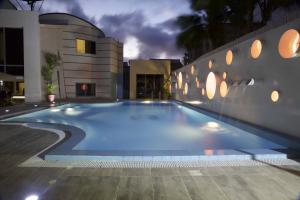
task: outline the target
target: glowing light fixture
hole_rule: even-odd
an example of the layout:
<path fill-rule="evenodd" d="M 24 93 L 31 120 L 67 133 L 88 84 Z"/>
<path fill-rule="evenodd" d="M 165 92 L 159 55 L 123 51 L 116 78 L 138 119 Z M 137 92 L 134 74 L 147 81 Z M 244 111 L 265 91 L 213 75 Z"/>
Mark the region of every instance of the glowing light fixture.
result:
<path fill-rule="evenodd" d="M 188 94 L 188 85 L 189 84 L 185 83 L 183 94 L 186 95 Z"/>
<path fill-rule="evenodd" d="M 25 96 L 13 96 L 12 99 L 25 99 Z"/>
<path fill-rule="evenodd" d="M 232 50 L 228 50 L 226 54 L 226 63 L 227 65 L 231 65 L 233 61 L 233 56 L 234 58 Z"/>
<path fill-rule="evenodd" d="M 154 102 L 152 101 L 147 100 L 145 101 L 140 102 L 144 104 L 150 104 Z"/>
<path fill-rule="evenodd" d="M 195 71 L 195 68 L 193 64 L 191 67 L 191 74 L 193 75 Z"/>
<path fill-rule="evenodd" d="M 181 89 L 182 87 L 182 72 L 180 72 L 178 76 L 178 81 L 177 79 L 178 84 L 178 88 Z"/>
<path fill-rule="evenodd" d="M 283 34 L 280 39 L 278 49 L 280 54 L 282 58 L 291 58 L 295 56 L 299 48 L 300 36 L 298 31 L 294 29 L 290 29 Z"/>
<path fill-rule="evenodd" d="M 222 81 L 220 85 L 220 94 L 222 98 L 223 96 L 223 98 L 227 96 L 228 91 L 228 87 L 226 81 Z"/>
<path fill-rule="evenodd" d="M 260 40 L 256 40 L 252 43 L 251 48 L 251 54 L 252 58 L 256 59 L 260 56 L 262 49 L 262 42 Z"/>
<path fill-rule="evenodd" d="M 39 198 L 39 196 L 34 194 L 28 196 L 24 199 L 27 200 L 38 200 Z"/>
<path fill-rule="evenodd" d="M 227 77 L 227 72 L 224 72 L 223 75 L 223 76 L 224 81 Z"/>
<path fill-rule="evenodd" d="M 219 128 L 219 124 L 215 122 L 208 122 L 207 125 L 209 128 Z"/>
<path fill-rule="evenodd" d="M 209 69 L 211 69 L 213 65 L 213 61 L 211 60 L 209 60 L 208 67 L 209 65 Z"/>
<path fill-rule="evenodd" d="M 210 100 L 214 98 L 216 90 L 216 87 L 217 83 L 215 74 L 212 72 L 210 72 L 207 77 L 206 84 L 206 92 L 207 96 Z"/>
<path fill-rule="evenodd" d="M 186 103 L 194 105 L 199 105 L 203 103 L 204 102 L 198 101 L 186 101 Z"/>
<path fill-rule="evenodd" d="M 59 112 L 60 110 L 61 109 L 54 108 L 49 110 L 52 112 Z"/>
<path fill-rule="evenodd" d="M 274 102 L 278 102 L 280 95 L 280 94 L 277 90 L 273 90 L 271 94 L 271 100 Z"/>

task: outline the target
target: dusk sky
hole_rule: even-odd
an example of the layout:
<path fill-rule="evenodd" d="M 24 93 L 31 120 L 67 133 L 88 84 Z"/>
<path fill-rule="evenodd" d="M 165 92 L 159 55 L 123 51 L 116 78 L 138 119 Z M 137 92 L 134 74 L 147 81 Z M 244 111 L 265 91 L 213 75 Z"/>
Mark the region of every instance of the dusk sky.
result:
<path fill-rule="evenodd" d="M 107 36 L 111 36 L 124 43 L 124 54 L 125 60 L 137 58 L 147 59 L 150 58 L 182 58 L 183 54 L 182 50 L 177 49 L 176 44 L 176 36 L 179 30 L 175 23 L 176 17 L 183 14 L 187 14 L 191 12 L 189 5 L 189 0 L 105 0 L 45 0 L 40 13 L 55 12 L 64 12 L 72 14 L 88 20 L 103 30 Z M 36 9 L 39 8 L 40 3 L 37 3 Z"/>

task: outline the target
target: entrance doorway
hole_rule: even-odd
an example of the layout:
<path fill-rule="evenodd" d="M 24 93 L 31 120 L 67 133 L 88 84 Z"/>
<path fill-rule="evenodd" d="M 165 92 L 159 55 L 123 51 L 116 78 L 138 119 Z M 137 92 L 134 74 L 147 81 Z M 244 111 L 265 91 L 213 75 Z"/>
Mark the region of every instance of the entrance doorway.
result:
<path fill-rule="evenodd" d="M 162 99 L 163 91 L 162 92 L 164 77 L 163 75 L 143 74 L 137 74 L 136 91 L 136 98 L 139 99 Z"/>

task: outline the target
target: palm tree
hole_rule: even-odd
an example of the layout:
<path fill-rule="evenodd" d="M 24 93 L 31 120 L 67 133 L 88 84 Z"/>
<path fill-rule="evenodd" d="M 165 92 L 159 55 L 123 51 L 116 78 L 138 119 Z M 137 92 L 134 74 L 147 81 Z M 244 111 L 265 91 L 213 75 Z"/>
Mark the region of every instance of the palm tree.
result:
<path fill-rule="evenodd" d="M 185 15 L 177 17 L 177 23 L 180 27 L 182 31 L 177 38 L 177 43 L 178 47 L 187 49 L 184 58 L 186 62 L 190 62 L 198 57 L 205 52 L 218 47 L 232 40 L 267 24 L 271 17 L 274 10 L 281 7 L 286 8 L 295 3 L 300 1 L 300 0 L 190 0 L 191 7 L 194 13 L 190 15 Z M 257 7 L 260 11 L 262 19 L 260 23 L 254 22 L 254 11 Z M 204 46 L 208 46 L 205 50 L 200 48 Z M 207 43 L 211 43 L 211 45 L 207 45 Z"/>

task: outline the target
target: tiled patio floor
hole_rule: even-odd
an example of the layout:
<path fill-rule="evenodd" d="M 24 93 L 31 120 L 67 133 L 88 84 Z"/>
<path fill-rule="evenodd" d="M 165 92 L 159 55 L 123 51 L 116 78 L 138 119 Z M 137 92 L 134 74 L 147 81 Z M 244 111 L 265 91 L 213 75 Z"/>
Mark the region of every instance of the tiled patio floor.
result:
<path fill-rule="evenodd" d="M 39 195 L 40 199 L 63 200 L 73 200 L 82 199 L 87 200 L 106 199 L 110 200 L 115 199 L 141 199 L 200 200 L 204 199 L 215 200 L 221 199 L 252 200 L 258 199 L 283 200 L 297 199 L 300 192 L 300 166 L 272 167 L 273 166 L 248 167 L 221 167 L 199 168 L 181 168 L 159 169 L 155 168 L 141 169 L 107 169 L 85 168 L 25 168 L 17 167 L 19 164 L 49 145 L 56 141 L 57 136 L 51 133 L 44 131 L 33 130 L 20 126 L 0 125 L 0 200 L 23 200 L 28 195 L 33 193 Z"/>

